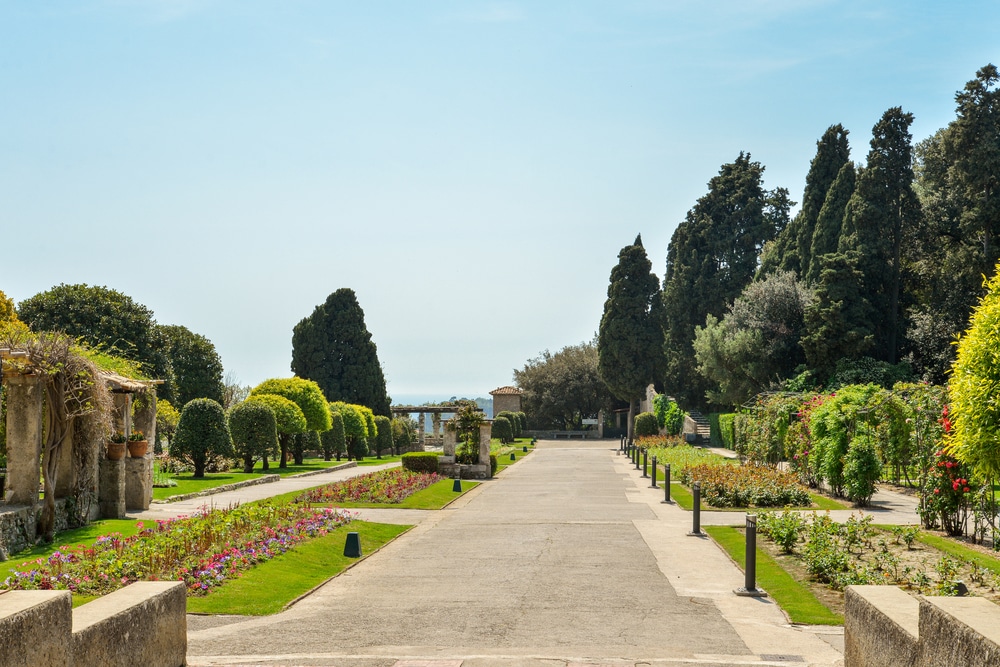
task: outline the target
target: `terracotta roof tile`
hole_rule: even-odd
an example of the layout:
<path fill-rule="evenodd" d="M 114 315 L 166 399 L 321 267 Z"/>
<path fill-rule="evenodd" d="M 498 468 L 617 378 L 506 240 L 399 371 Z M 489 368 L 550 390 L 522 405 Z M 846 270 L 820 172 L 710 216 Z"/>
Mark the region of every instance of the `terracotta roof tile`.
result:
<path fill-rule="evenodd" d="M 503 386 L 505 387 L 500 387 L 490 392 L 489 391 L 490 395 L 519 395 L 523 394 L 523 391 L 516 387 L 510 386 Z"/>

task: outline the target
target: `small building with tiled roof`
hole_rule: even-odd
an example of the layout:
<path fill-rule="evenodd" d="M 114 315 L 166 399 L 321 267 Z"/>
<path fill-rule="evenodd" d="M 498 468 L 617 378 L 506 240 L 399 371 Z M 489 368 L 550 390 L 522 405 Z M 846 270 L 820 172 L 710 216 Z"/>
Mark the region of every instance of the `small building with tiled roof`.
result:
<path fill-rule="evenodd" d="M 503 386 L 489 392 L 493 399 L 493 416 L 504 411 L 517 412 L 521 412 L 521 397 L 524 391 L 514 386 Z"/>

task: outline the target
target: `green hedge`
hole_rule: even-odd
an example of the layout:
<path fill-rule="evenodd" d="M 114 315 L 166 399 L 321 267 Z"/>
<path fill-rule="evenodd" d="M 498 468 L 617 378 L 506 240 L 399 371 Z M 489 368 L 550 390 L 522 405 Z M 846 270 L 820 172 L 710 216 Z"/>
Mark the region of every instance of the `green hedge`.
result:
<path fill-rule="evenodd" d="M 402 455 L 401 460 L 402 467 L 407 470 L 414 472 L 433 473 L 438 473 L 438 454 L 434 452 L 410 452 Z"/>
<path fill-rule="evenodd" d="M 719 414 L 717 425 L 721 446 L 731 450 L 735 450 L 735 434 L 734 425 L 735 413 L 726 413 L 724 414 Z M 713 442 L 714 444 L 715 435 L 713 431 Z"/>

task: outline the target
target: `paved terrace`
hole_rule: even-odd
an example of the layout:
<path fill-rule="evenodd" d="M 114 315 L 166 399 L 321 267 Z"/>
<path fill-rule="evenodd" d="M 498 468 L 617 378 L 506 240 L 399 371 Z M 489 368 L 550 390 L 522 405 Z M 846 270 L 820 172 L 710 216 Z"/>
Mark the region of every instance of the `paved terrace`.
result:
<path fill-rule="evenodd" d="M 773 601 L 734 596 L 733 590 L 743 585 L 743 574 L 709 538 L 688 537 L 692 516 L 674 505 L 661 504 L 662 491 L 651 488 L 625 457 L 616 455 L 616 442 L 541 441 L 533 454 L 441 511 L 362 510 L 362 518 L 418 524 L 415 528 L 279 615 L 258 618 L 189 616 L 189 665 L 337 665 L 347 667 L 486 667 L 552 667 L 586 665 L 816 665 L 822 667 L 842 665 L 842 628 L 792 627 Z M 702 512 L 702 523 L 744 523 L 743 512 Z M 915 517 L 904 498 L 890 497 L 892 520 Z M 370 467 L 334 473 L 345 476 L 370 471 Z M 320 476 L 308 479 L 307 486 L 324 482 Z"/>

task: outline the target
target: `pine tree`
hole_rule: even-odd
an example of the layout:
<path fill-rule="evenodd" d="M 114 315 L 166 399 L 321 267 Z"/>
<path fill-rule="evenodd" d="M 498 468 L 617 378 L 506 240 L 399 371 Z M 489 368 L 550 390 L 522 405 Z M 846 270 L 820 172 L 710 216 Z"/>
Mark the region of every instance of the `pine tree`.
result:
<path fill-rule="evenodd" d="M 819 258 L 826 254 L 836 252 L 837 250 L 847 204 L 854 191 L 855 186 L 856 172 L 853 163 L 848 161 L 843 166 L 829 189 L 825 200 L 817 218 L 812 240 L 809 266 L 804 278 L 806 284 L 814 284 L 819 281 L 822 264 Z"/>
<path fill-rule="evenodd" d="M 825 375 L 831 372 L 839 360 L 859 357 L 871 347 L 873 340 L 873 313 L 869 302 L 862 295 L 862 285 L 863 274 L 858 270 L 858 255 L 854 252 L 825 254 L 815 259 L 821 264 L 820 279 L 816 289 L 816 299 L 806 308 L 804 317 L 806 332 L 800 342 L 810 367 Z"/>
<path fill-rule="evenodd" d="M 705 406 L 706 392 L 712 388 L 698 372 L 693 345 L 696 326 L 704 324 L 709 314 L 719 319 L 754 276 L 763 245 L 774 239 L 788 223 L 788 211 L 791 205 L 786 189 L 764 190 L 762 182 L 763 166 L 751 160 L 750 155 L 741 153 L 734 163 L 723 165 L 718 175 L 709 181 L 709 192 L 699 199 L 675 231 L 669 247 L 663 290 L 663 316 L 666 360 L 665 389 L 685 407 Z"/>
<path fill-rule="evenodd" d="M 637 236 L 634 244 L 624 247 L 618 255 L 619 261 L 612 271 L 598 337 L 598 367 L 601 378 L 612 393 L 630 404 L 628 437 L 632 437 L 632 425 L 636 404 L 644 395 L 647 386 L 657 380 L 662 367 L 663 342 L 661 324 L 656 318 L 655 304 L 660 297 L 658 278 L 651 272 L 651 266 L 641 241 L 641 236 Z"/>
<path fill-rule="evenodd" d="M 293 329 L 291 370 L 298 376 L 315 381 L 320 387 L 328 400 L 369 406 L 376 414 L 388 416 L 390 412 L 390 401 L 386 391 L 385 379 L 377 355 L 377 348 L 365 325 L 364 314 L 352 289 L 342 288 L 331 294 L 324 303 L 316 307 L 312 314 L 299 322 Z"/>
<path fill-rule="evenodd" d="M 895 107 L 886 111 L 874 128 L 867 164 L 857 176 L 856 187 L 845 212 L 842 234 L 838 247 L 840 252 L 853 251 L 857 253 L 858 269 L 861 273 L 863 293 L 878 317 L 874 331 L 874 351 L 876 358 L 891 363 L 896 363 L 903 330 L 901 299 L 903 288 L 902 253 L 905 239 L 917 229 L 920 217 L 920 204 L 913 189 L 912 149 L 909 128 L 914 116 Z"/>

